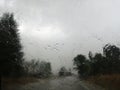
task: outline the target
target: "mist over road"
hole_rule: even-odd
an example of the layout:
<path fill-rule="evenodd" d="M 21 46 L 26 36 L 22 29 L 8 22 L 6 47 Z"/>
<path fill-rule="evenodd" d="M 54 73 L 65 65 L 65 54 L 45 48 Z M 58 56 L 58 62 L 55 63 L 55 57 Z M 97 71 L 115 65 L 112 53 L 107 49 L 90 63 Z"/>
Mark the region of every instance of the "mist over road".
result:
<path fill-rule="evenodd" d="M 62 77 L 56 78 L 46 79 L 42 79 L 41 81 L 41 79 L 37 82 L 25 85 L 20 86 L 15 88 L 15 87 L 11 90 L 103 90 L 103 89 L 97 86 L 92 86 L 88 84 L 83 81 L 79 80 L 76 76 L 70 76 L 68 77 Z"/>

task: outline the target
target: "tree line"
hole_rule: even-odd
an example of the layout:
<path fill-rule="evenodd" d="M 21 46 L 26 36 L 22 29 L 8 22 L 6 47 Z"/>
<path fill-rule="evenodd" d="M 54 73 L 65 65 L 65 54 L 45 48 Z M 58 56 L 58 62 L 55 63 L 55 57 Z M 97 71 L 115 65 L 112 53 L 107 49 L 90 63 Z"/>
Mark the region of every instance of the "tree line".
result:
<path fill-rule="evenodd" d="M 42 61 L 38 60 L 40 59 L 37 60 L 33 59 L 30 61 L 25 61 L 23 65 L 25 72 L 25 74 L 23 75 L 27 76 L 31 76 L 41 78 L 46 78 L 50 76 L 51 76 L 52 72 L 50 71 L 52 70 L 51 67 L 51 63 L 50 62 Z"/>
<path fill-rule="evenodd" d="M 86 56 L 81 54 L 77 55 L 73 60 L 75 67 L 75 68 L 78 72 L 78 74 L 82 77 L 86 77 L 95 75 L 99 75 L 103 74 L 101 75 L 108 74 L 113 74 L 118 73 L 116 74 L 120 73 L 120 48 L 115 45 L 107 44 L 103 47 L 103 53 L 97 53 L 93 54 L 92 52 L 89 52 L 88 57 L 87 59 Z"/>

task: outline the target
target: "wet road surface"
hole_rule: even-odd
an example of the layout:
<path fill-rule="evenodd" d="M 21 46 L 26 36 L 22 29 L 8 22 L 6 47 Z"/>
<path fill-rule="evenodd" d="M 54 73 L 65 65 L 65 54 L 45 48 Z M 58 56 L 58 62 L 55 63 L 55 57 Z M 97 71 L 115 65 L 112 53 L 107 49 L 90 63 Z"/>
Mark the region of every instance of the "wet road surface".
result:
<path fill-rule="evenodd" d="M 70 77 L 63 77 L 48 79 L 42 79 L 41 81 L 41 79 L 37 82 L 25 85 L 19 86 L 18 86 L 15 88 L 11 90 L 104 90 L 102 88 L 96 87 L 94 85 L 94 87 L 87 84 L 77 78 L 78 77 L 72 76 L 68 76 Z"/>

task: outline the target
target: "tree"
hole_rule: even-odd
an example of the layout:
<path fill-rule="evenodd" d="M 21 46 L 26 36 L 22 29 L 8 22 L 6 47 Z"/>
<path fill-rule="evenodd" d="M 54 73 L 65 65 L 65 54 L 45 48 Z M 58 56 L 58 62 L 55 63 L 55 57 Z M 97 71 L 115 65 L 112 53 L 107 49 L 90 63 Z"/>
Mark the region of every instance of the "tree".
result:
<path fill-rule="evenodd" d="M 77 55 L 74 59 L 74 65 L 78 66 L 78 67 L 84 64 L 86 59 L 86 57 L 84 55 L 80 54 L 81 55 Z"/>
<path fill-rule="evenodd" d="M 22 48 L 20 41 L 20 39 L 17 27 L 18 26 L 14 18 L 14 15 L 10 13 L 4 13 L 0 20 L 0 74 L 1 78 L 3 76 L 16 76 L 20 75 L 22 71 L 22 68 L 23 54 L 21 50 Z"/>
<path fill-rule="evenodd" d="M 51 63 L 50 62 L 42 61 L 39 63 L 39 67 L 37 71 L 41 78 L 42 77 L 49 77 L 51 74 L 51 69 L 52 71 L 51 67 Z"/>
<path fill-rule="evenodd" d="M 108 73 L 120 73 L 120 51 L 119 47 L 118 47 L 114 45 L 106 44 L 103 49 L 103 53 L 106 58 L 107 64 L 107 68 L 108 70 L 107 69 Z"/>
<path fill-rule="evenodd" d="M 31 61 L 24 61 L 24 65 L 23 63 L 24 67 L 24 69 L 26 73 L 26 75 L 33 75 L 37 73 L 37 71 L 39 64 L 39 60 L 32 59 Z"/>
<path fill-rule="evenodd" d="M 114 45 L 106 44 L 103 49 L 103 54 L 107 57 L 105 58 L 112 59 L 119 59 L 120 55 L 120 51 L 119 47 L 118 47 Z"/>
<path fill-rule="evenodd" d="M 67 71 L 68 70 L 64 67 L 61 67 L 59 71 L 59 76 L 65 76 L 65 74 Z"/>
<path fill-rule="evenodd" d="M 38 77 L 42 77 L 41 78 L 45 77 L 45 78 L 50 76 L 51 74 L 51 63 L 50 62 L 42 61 L 40 62 L 39 58 L 38 60 L 32 59 L 33 60 L 24 62 L 24 67 L 26 72 L 26 76 L 27 75 Z"/>
<path fill-rule="evenodd" d="M 82 76 L 82 77 L 86 77 L 86 74 L 87 76 L 89 71 L 90 73 L 90 66 L 89 62 L 84 55 L 80 54 L 81 55 L 77 55 L 74 59 L 74 65 L 76 65 L 76 70 L 78 70 L 78 74 Z"/>
<path fill-rule="evenodd" d="M 106 65 L 103 55 L 100 53 L 96 53 L 94 57 L 93 56 L 93 61 L 92 66 L 93 74 L 103 73 L 104 71 L 104 66 Z"/>

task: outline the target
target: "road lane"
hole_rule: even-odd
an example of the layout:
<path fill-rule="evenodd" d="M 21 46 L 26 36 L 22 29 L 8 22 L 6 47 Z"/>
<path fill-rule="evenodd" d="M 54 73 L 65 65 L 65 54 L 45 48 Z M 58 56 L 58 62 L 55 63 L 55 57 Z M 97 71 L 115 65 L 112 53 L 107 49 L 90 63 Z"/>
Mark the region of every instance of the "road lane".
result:
<path fill-rule="evenodd" d="M 20 85 L 15 87 L 9 90 L 102 90 L 102 88 L 98 88 L 97 86 L 97 88 L 93 86 L 88 87 L 90 86 L 89 85 L 84 83 L 84 82 L 80 80 L 75 76 L 71 76 L 67 77 L 62 77 L 47 79 L 39 79 L 39 81 L 34 83 L 32 83 L 25 85 Z"/>

